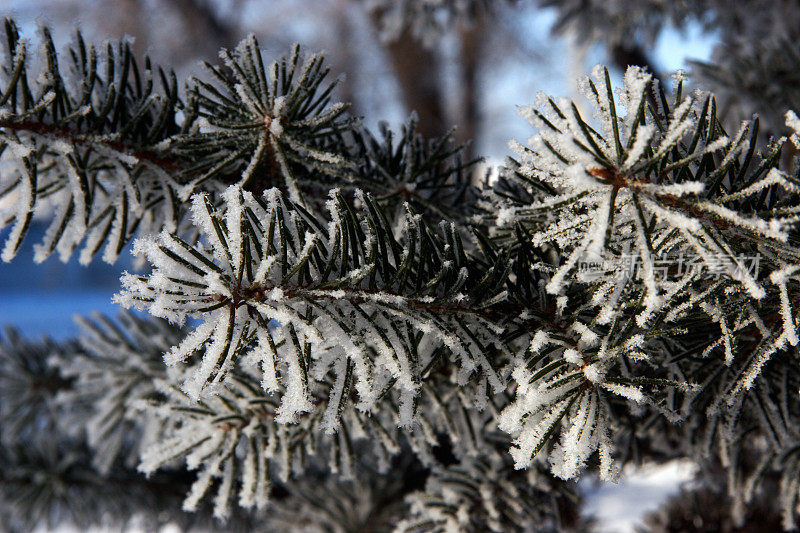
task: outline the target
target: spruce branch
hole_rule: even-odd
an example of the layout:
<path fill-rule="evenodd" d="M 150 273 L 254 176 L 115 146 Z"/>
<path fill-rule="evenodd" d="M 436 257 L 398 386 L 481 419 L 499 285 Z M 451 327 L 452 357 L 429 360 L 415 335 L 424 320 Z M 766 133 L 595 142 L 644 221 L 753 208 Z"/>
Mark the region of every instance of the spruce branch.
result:
<path fill-rule="evenodd" d="M 578 527 L 580 520 L 569 514 L 570 500 L 578 499 L 570 490 L 547 478 L 545 474 L 534 469 L 518 472 L 499 454 L 486 454 L 485 458 L 468 460 L 459 464 L 435 469 L 426 483 L 425 490 L 413 493 L 407 497 L 411 514 L 398 524 L 394 531 L 488 531 L 499 532 L 511 530 L 563 531 Z"/>
<path fill-rule="evenodd" d="M 160 352 L 145 349 L 182 333 L 162 321 L 137 319 L 123 314 L 117 323 L 99 315 L 94 322 L 86 322 L 83 341 L 69 340 L 58 343 L 48 340 L 32 342 L 9 330 L 0 346 L 0 424 L 3 428 L 0 444 L 0 515 L 4 528 L 12 532 L 68 524 L 78 528 L 124 526 L 135 520 L 140 526 L 155 528 L 171 522 L 185 528 L 210 525 L 211 516 L 206 505 L 193 515 L 180 512 L 180 502 L 195 477 L 183 469 L 168 468 L 147 479 L 135 470 L 135 451 L 150 445 L 146 441 L 159 433 L 144 430 L 159 421 L 150 410 L 132 409 L 123 414 L 107 408 L 122 398 L 131 407 L 134 397 L 145 389 L 163 386 L 164 365 L 155 368 L 154 359 L 160 358 Z M 227 525 L 235 530 L 253 530 L 249 516 L 239 515 Z M 115 355 L 101 356 L 96 352 L 102 346 L 120 357 L 118 366 L 111 364 Z M 132 383 L 139 380 L 139 388 L 124 388 L 123 382 Z M 151 403 L 159 398 L 142 393 Z M 100 388 L 100 382 L 111 385 L 106 389 Z M 143 366 L 154 372 L 141 373 Z M 118 437 L 121 433 L 124 437 L 121 447 Z M 144 351 L 134 350 L 132 342 Z"/>
<path fill-rule="evenodd" d="M 322 222 L 272 189 L 260 199 L 236 186 L 227 189 L 224 219 L 217 215 L 203 195 L 193 199 L 193 216 L 209 248 L 195 248 L 169 234 L 138 241 L 134 250 L 145 255 L 155 268 L 150 276 L 125 275 L 122 282 L 126 290 L 114 297 L 117 302 L 181 323 L 187 315 L 201 318 L 204 322 L 165 358 L 168 364 L 179 363 L 209 341 L 201 366 L 184 388 L 194 398 L 208 385 L 221 383 L 254 336 L 259 341 L 252 353 L 263 362 L 265 390 L 287 387 L 279 419 L 290 423 L 297 413 L 313 410 L 308 394 L 309 381 L 340 359 L 353 365 L 353 385 L 363 409 L 370 409 L 383 385 L 392 379 L 405 392 L 407 407 L 400 423 L 411 424 L 414 400 L 421 372 L 438 346 L 445 346 L 459 366 L 463 382 L 475 371 L 498 392 L 503 384 L 492 362 L 493 350 L 505 351 L 500 335 L 502 327 L 486 316 L 486 310 L 504 299 L 502 257 L 487 270 L 480 271 L 470 260 L 454 227 L 445 225 L 437 235 L 413 212 L 405 216 L 402 240 L 396 239 L 384 215 L 369 195 L 359 195 L 363 207 L 357 212 L 335 191 L 328 204 L 329 222 Z M 288 344 L 287 353 L 278 353 L 276 348 L 281 341 Z M 420 342 L 427 347 L 420 353 L 416 348 Z M 337 423 L 332 419 L 327 422 L 333 430 Z"/>
<path fill-rule="evenodd" d="M 659 109 L 648 102 L 647 93 L 655 82 L 643 70 L 629 68 L 619 102 L 625 109 L 625 115 L 618 114 L 607 71 L 599 69 L 584 84 L 587 97 L 595 108 L 598 123 L 593 126 L 582 117 L 575 105 L 540 96 L 537 107 L 527 108 L 523 113 L 540 129 L 530 148 L 517 146 L 523 165 L 504 182 L 521 181 L 515 192 L 504 185 L 496 196 L 506 205 L 497 216 L 496 239 L 512 238 L 515 223 L 527 227 L 533 247 L 555 248 L 565 255 L 547 284 L 548 292 L 559 294 L 571 280 L 596 285 L 595 300 L 600 305 L 598 320 L 607 323 L 632 282 L 636 288 L 640 282 L 630 277 L 631 260 L 639 264 L 644 301 L 638 319 L 643 325 L 694 283 L 686 276 L 675 285 L 657 282 L 656 257 L 669 254 L 700 263 L 705 268 L 720 268 L 756 301 L 767 295 L 766 282 L 743 266 L 740 256 L 758 253 L 767 246 L 773 250 L 765 271 L 779 270 L 783 261 L 793 262 L 797 256 L 784 246 L 792 220 L 777 208 L 781 202 L 791 202 L 797 188 L 792 177 L 775 169 L 775 159 L 768 155 L 757 168 L 751 169 L 757 126 L 746 124 L 730 139 L 715 119 L 713 97 L 706 98 L 702 106 L 691 97 L 682 97 L 682 81 L 676 83 L 675 107 L 670 106 L 662 90 Z M 767 189 L 774 190 L 779 201 L 768 206 L 750 200 Z M 602 265 L 602 273 L 577 272 L 584 261 Z M 513 195 L 527 188 L 527 196 L 515 199 Z M 555 223 L 540 230 L 549 220 Z"/>
<path fill-rule="evenodd" d="M 152 407 L 162 395 L 161 390 L 171 377 L 163 363 L 163 354 L 186 337 L 186 331 L 169 325 L 165 320 L 145 319 L 124 311 L 115 321 L 96 313 L 91 318 L 77 317 L 76 321 L 81 326 L 80 348 L 59 356 L 53 356 L 49 364 L 58 370 L 59 375 L 70 381 L 71 387 L 58 393 L 57 403 L 67 408 L 81 405 L 86 413 L 84 424 L 87 443 L 93 454 L 93 464 L 100 474 L 108 473 L 117 462 L 121 462 L 131 469 L 137 465 L 140 453 L 161 435 L 166 428 L 153 417 L 147 416 L 143 411 Z"/>
<path fill-rule="evenodd" d="M 472 184 L 475 165 L 479 160 L 463 161 L 465 147 L 454 144 L 452 132 L 439 138 L 425 139 L 416 130 L 418 121 L 413 114 L 396 135 L 384 124 L 379 125 L 380 138 L 361 128 L 353 130 L 351 143 L 355 152 L 352 158 L 357 164 L 352 186 L 370 192 L 377 203 L 393 214 L 391 221 L 402 220 L 406 203 L 417 213 L 421 214 L 431 221 L 448 220 L 466 226 L 475 211 L 475 205 L 478 199 L 478 189 Z M 343 192 L 348 187 L 342 184 Z"/>
<path fill-rule="evenodd" d="M 321 55 L 309 55 L 301 60 L 299 45 L 295 45 L 290 55 L 265 66 L 255 37 L 251 35 L 233 51 L 223 50 L 220 55 L 224 65 L 205 64 L 214 81 L 207 82 L 194 78 L 191 83 L 189 104 L 199 118 L 196 129 L 175 139 L 172 151 L 184 158 L 198 162 L 183 171 L 185 181 L 192 185 L 187 191 L 195 190 L 199 184 L 214 179 L 226 180 L 232 174 L 241 186 L 258 194 L 274 187 L 281 187 L 294 202 L 303 204 L 302 179 L 313 180 L 313 174 L 344 177 L 352 173 L 353 163 L 344 158 L 341 151 L 329 151 L 324 146 L 330 139 L 347 131 L 354 125 L 355 120 L 344 115 L 348 106 L 329 103 L 335 84 L 325 83 L 329 71 Z"/>
<path fill-rule="evenodd" d="M 171 157 L 159 149 L 159 143 L 180 131 L 176 117 L 182 107 L 174 74 L 152 66 L 148 58 L 139 67 L 128 42 L 108 43 L 104 51 L 86 45 L 80 33 L 76 33 L 75 44 L 60 56 L 56 52 L 49 30 L 42 28 L 43 65 L 36 79 L 29 73 L 31 60 L 27 42 L 21 39 L 15 22 L 5 19 L 7 62 L 2 69 L 4 80 L 0 102 L 0 141 L 4 161 L 17 170 L 4 172 L 0 185 L 0 226 L 11 226 L 2 255 L 3 261 L 10 261 L 19 249 L 34 214 L 55 210 L 43 242 L 35 247 L 35 260 L 42 261 L 56 250 L 65 262 L 83 240 L 80 262 L 87 264 L 105 243 L 104 260 L 113 262 L 134 233 L 176 227 L 180 216 L 173 179 Z"/>

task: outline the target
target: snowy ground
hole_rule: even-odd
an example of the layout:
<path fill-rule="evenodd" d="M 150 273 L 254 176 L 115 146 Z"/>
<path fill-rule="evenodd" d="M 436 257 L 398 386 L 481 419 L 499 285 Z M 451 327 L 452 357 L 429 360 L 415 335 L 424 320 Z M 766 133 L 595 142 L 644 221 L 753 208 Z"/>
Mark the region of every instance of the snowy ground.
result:
<path fill-rule="evenodd" d="M 584 513 L 596 519 L 597 533 L 633 533 L 646 514 L 656 509 L 668 497 L 676 493 L 682 484 L 691 480 L 696 470 L 696 465 L 689 461 L 674 461 L 658 466 L 646 466 L 636 469 L 626 469 L 619 484 L 602 483 L 586 480 L 582 482 L 585 493 Z"/>

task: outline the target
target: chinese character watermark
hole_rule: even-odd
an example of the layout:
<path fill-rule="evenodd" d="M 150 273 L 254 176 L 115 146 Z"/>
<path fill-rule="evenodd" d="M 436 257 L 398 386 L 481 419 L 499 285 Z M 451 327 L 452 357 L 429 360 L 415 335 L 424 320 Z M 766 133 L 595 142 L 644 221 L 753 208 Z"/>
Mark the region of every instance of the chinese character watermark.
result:
<path fill-rule="evenodd" d="M 597 260 L 579 262 L 577 266 L 579 278 L 588 281 L 604 278 L 619 279 L 633 279 L 643 277 L 645 268 L 652 268 L 653 278 L 657 281 L 675 280 L 687 276 L 692 276 L 698 279 L 718 279 L 722 276 L 729 276 L 735 279 L 740 279 L 746 275 L 757 277 L 760 260 L 759 254 L 749 255 L 730 256 L 723 254 L 712 254 L 687 256 L 682 254 L 652 258 L 647 265 L 639 254 L 623 254 Z"/>

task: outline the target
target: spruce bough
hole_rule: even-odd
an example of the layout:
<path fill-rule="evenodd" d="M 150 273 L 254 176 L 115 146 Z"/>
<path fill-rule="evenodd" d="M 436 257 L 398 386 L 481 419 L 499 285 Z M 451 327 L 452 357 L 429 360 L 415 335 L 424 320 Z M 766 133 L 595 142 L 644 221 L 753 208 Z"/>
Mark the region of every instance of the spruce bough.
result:
<path fill-rule="evenodd" d="M 687 91 L 680 75 L 668 89 L 639 68 L 629 67 L 619 88 L 612 87 L 608 71 L 599 67 L 581 85 L 594 114 L 586 117 L 575 103 L 542 95 L 520 112 L 536 129 L 528 145 L 518 143 L 496 181 L 479 183 L 448 137 L 426 141 L 415 133 L 413 117 L 400 133 L 371 134 L 337 102 L 322 58 L 298 50 L 268 64 L 251 36 L 179 91 L 174 75 L 134 57 L 125 41 L 97 49 L 77 37 L 73 46 L 59 55 L 45 30 L 41 71 L 33 72 L 29 48 L 10 19 L 5 24 L 7 54 L 0 91 L 0 139 L 4 168 L 0 181 L 0 222 L 7 227 L 2 260 L 13 260 L 35 215 L 51 221 L 42 242 L 34 244 L 37 262 L 55 252 L 66 262 L 78 248 L 80 262 L 115 261 L 129 244 L 147 268 L 124 274 L 115 302 L 146 313 L 84 319 L 79 341 L 31 343 L 12 331 L 0 346 L 0 484 L 15 490 L 0 497 L 0 512 L 19 530 L 45 519 L 87 523 L 127 519 L 139 512 L 188 525 L 211 515 L 242 527 L 349 527 L 376 516 L 400 530 L 563 529 L 571 480 L 588 468 L 613 481 L 622 465 L 643 458 L 719 458 L 731 473 L 728 490 L 745 505 L 768 476 L 779 475 L 785 527 L 793 527 L 800 492 L 796 429 L 800 411 L 797 321 L 800 262 L 796 223 L 800 208 L 798 166 L 780 168 L 781 153 L 798 138 L 759 141 L 757 118 L 728 134 L 718 119 L 714 95 Z M 115 506 L 108 496 L 125 483 L 141 486 L 140 496 Z M 756 449 L 761 460 L 756 467 L 739 459 L 743 449 Z M 786 125 L 800 125 L 792 112 Z"/>

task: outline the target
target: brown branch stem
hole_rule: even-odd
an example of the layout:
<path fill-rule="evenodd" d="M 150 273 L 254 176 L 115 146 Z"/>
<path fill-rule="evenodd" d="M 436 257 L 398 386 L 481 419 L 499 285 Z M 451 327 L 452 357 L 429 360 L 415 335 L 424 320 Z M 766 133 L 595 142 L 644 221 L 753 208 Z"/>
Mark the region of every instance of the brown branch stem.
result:
<path fill-rule="evenodd" d="M 153 150 L 139 148 L 120 141 L 99 138 L 95 136 L 79 133 L 64 126 L 57 126 L 35 121 L 24 121 L 0 120 L 0 128 L 16 131 L 28 131 L 42 135 L 50 135 L 56 138 L 66 140 L 76 145 L 101 144 L 113 150 L 139 159 L 148 161 L 157 165 L 170 172 L 177 172 L 181 169 L 174 159 L 165 157 Z"/>

